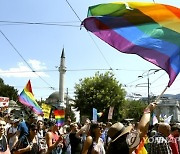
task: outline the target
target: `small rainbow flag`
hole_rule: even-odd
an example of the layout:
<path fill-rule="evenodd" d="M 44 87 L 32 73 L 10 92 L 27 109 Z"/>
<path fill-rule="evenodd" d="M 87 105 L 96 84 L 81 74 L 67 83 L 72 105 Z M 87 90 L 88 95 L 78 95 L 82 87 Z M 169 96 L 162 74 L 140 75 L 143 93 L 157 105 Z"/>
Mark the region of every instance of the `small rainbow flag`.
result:
<path fill-rule="evenodd" d="M 32 109 L 35 113 L 39 115 L 43 114 L 43 111 L 42 110 L 36 101 L 32 91 L 32 89 L 30 79 L 21 93 L 20 92 L 19 98 L 19 102 L 20 102 L 26 106 L 27 106 Z"/>
<path fill-rule="evenodd" d="M 98 118 L 100 118 L 103 114 L 103 112 L 98 112 L 100 113 L 97 113 Z"/>
<path fill-rule="evenodd" d="M 54 113 L 56 121 L 57 126 L 63 126 L 64 125 L 65 117 L 65 110 L 54 110 Z"/>

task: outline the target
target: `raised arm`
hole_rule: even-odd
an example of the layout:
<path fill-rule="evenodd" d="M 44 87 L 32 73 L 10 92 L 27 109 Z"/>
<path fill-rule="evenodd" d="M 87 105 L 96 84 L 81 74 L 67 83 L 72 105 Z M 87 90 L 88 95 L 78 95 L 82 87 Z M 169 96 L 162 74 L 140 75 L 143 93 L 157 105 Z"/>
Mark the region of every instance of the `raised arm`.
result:
<path fill-rule="evenodd" d="M 153 110 L 154 110 L 157 105 L 156 103 L 150 103 L 145 109 L 142 117 L 138 125 L 138 129 L 140 133 L 139 136 L 140 134 L 140 139 L 145 136 L 146 133 L 147 135 L 150 120 L 151 114 Z"/>
<path fill-rule="evenodd" d="M 150 103 L 145 109 L 141 118 L 140 122 L 139 122 L 137 130 L 139 133 L 138 132 L 139 136 L 137 138 L 136 136 L 136 141 L 137 141 L 139 142 L 134 142 L 133 146 L 134 144 L 135 146 L 130 147 L 129 152 L 131 153 L 136 149 L 139 144 L 139 143 L 146 134 L 147 134 L 150 120 L 151 114 L 151 113 L 155 108 L 157 104 L 155 103 Z"/>

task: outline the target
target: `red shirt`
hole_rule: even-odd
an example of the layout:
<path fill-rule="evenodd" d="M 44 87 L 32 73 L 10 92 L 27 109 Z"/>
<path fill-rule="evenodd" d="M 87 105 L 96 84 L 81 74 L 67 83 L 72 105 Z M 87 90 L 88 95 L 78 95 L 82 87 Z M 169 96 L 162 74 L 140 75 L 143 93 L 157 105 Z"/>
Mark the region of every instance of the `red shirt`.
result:
<path fill-rule="evenodd" d="M 59 138 L 59 136 L 55 133 L 51 132 L 53 136 L 53 137 L 52 141 L 53 139 L 52 143 L 54 144 Z"/>
<path fill-rule="evenodd" d="M 171 133 L 168 137 L 169 143 L 172 150 L 172 153 L 175 154 L 179 154 L 178 148 L 178 144 L 176 139 Z"/>

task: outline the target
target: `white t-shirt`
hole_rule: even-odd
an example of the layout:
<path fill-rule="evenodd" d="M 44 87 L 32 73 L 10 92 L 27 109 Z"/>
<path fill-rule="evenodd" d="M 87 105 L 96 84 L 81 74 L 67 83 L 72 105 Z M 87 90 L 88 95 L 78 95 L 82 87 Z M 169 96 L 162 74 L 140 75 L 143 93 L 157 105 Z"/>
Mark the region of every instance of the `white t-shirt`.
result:
<path fill-rule="evenodd" d="M 102 139 L 100 137 L 98 143 L 94 142 L 93 143 L 93 149 L 92 150 L 99 154 L 105 154 L 104 144 Z"/>

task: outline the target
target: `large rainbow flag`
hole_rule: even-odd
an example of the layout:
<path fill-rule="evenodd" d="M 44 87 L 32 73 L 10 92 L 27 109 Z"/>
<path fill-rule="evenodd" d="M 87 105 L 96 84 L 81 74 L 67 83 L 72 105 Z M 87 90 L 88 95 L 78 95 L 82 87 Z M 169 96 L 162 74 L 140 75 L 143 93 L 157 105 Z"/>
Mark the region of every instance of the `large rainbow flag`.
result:
<path fill-rule="evenodd" d="M 107 43 L 121 52 L 131 54 L 136 54 L 148 61 L 156 65 L 164 70 L 168 73 L 169 77 L 169 81 L 168 86 L 170 87 L 173 82 L 180 71 L 180 9 L 169 5 L 153 3 L 149 2 L 114 2 L 116 3 L 101 4 L 89 7 L 88 16 L 82 23 L 86 29 L 90 31 L 98 37 Z"/>
<path fill-rule="evenodd" d="M 35 113 L 39 115 L 44 113 L 42 111 L 42 110 L 36 101 L 32 91 L 32 89 L 30 79 L 21 93 L 20 92 L 19 98 L 19 102 L 20 102 L 26 106 L 27 106 L 32 109 Z"/>
<path fill-rule="evenodd" d="M 54 110 L 54 113 L 56 121 L 56 125 L 59 126 L 63 126 L 64 125 L 65 117 L 65 110 Z"/>

